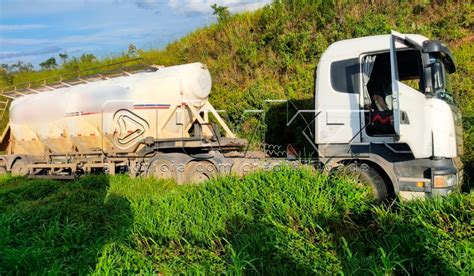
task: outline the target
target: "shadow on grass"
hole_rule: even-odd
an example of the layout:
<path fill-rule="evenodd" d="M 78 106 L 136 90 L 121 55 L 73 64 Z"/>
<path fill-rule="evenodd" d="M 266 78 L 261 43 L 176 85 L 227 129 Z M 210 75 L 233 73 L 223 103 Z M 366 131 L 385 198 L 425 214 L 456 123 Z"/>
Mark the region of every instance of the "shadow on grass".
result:
<path fill-rule="evenodd" d="M 90 272 L 94 269 L 101 248 L 108 242 L 122 239 L 126 237 L 133 219 L 128 201 L 124 198 L 108 194 L 109 180 L 106 176 L 88 176 L 74 182 L 66 182 L 47 180 L 29 180 L 22 178 L 5 176 L 0 182 L 0 274 L 9 272 L 26 273 L 77 273 L 82 274 Z"/>

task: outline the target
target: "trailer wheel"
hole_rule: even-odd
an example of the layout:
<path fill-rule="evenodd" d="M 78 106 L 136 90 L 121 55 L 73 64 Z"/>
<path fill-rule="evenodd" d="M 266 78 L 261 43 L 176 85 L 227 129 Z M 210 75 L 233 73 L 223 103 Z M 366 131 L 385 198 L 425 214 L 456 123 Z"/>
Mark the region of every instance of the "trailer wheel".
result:
<path fill-rule="evenodd" d="M 372 194 L 377 201 L 382 202 L 388 198 L 388 193 L 387 189 L 386 184 L 383 178 L 375 169 L 364 163 L 360 164 L 351 164 L 350 167 L 351 173 L 354 177 L 358 179 L 359 183 L 368 185 L 371 188 Z"/>
<path fill-rule="evenodd" d="M 17 176 L 25 176 L 29 174 L 26 163 L 21 159 L 17 159 L 13 164 L 11 168 L 11 171 L 12 175 Z"/>
<path fill-rule="evenodd" d="M 147 172 L 147 175 L 156 177 L 158 179 L 174 179 L 174 172 L 172 163 L 168 160 L 154 160 L 150 165 Z"/>
<path fill-rule="evenodd" d="M 189 183 L 200 183 L 208 180 L 217 176 L 217 170 L 215 166 L 211 162 L 203 161 L 192 161 L 187 164 L 185 170 L 185 174 L 186 182 Z"/>
<path fill-rule="evenodd" d="M 234 159 L 233 164 L 230 172 L 238 176 L 244 176 L 252 172 L 253 171 L 255 171 L 255 167 L 254 160 L 242 159 Z"/>

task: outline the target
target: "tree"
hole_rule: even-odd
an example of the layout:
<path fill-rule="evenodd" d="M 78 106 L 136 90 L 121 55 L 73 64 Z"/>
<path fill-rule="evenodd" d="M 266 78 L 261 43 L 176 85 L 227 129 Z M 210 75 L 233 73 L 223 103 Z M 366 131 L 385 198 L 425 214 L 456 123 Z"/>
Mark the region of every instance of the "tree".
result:
<path fill-rule="evenodd" d="M 67 52 L 65 51 L 64 53 L 60 53 L 59 56 L 62 61 L 63 64 L 67 62 L 68 56 Z"/>
<path fill-rule="evenodd" d="M 93 62 L 96 58 L 95 55 L 86 53 L 83 53 L 80 57 L 79 59 L 81 63 L 89 63 Z"/>
<path fill-rule="evenodd" d="M 130 57 L 137 57 L 138 55 L 137 47 L 132 43 L 130 43 L 128 47 L 128 50 L 127 55 Z"/>
<path fill-rule="evenodd" d="M 18 62 L 9 66 L 8 70 L 10 73 L 13 72 L 26 72 L 33 71 L 33 65 L 30 63 L 25 63 L 22 61 L 18 61 Z"/>
<path fill-rule="evenodd" d="M 228 20 L 230 17 L 230 13 L 227 7 L 216 5 L 218 4 L 214 4 L 210 6 L 213 10 L 213 15 L 216 15 L 219 22 L 223 22 L 228 21 Z"/>
<path fill-rule="evenodd" d="M 1 64 L 0 66 L 1 70 L 6 71 L 4 72 L 9 72 L 10 70 L 10 66 L 7 64 Z"/>
<path fill-rule="evenodd" d="M 9 65 L 7 64 L 1 64 L 0 67 L 0 80 L 3 84 L 12 85 L 15 74 L 15 73 L 22 72 L 26 72 L 33 71 L 33 65 L 30 63 L 25 63 L 22 61 L 18 61 L 17 63 Z"/>
<path fill-rule="evenodd" d="M 45 61 L 39 64 L 43 71 L 44 70 L 49 70 L 53 69 L 57 67 L 57 63 L 55 58 L 53 56 Z"/>
<path fill-rule="evenodd" d="M 10 72 L 9 71 L 9 65 L 7 64 L 1 64 L 0 67 L 0 80 L 3 84 L 7 85 L 11 85 L 13 82 L 14 75 Z"/>

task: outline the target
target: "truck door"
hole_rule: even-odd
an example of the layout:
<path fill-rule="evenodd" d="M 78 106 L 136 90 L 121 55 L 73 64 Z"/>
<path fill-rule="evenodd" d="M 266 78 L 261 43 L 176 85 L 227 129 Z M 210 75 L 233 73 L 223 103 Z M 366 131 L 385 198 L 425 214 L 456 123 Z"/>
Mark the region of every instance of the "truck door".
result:
<path fill-rule="evenodd" d="M 392 31 L 390 38 L 390 52 L 392 99 L 393 121 L 393 127 L 399 143 L 406 143 L 410 148 L 415 158 L 426 158 L 431 156 L 432 147 L 431 130 L 430 120 L 426 119 L 427 109 L 427 101 L 422 89 L 418 90 L 401 81 L 400 70 L 402 70 L 402 76 L 409 75 L 410 68 L 418 65 L 415 60 L 401 59 L 397 55 L 397 45 L 398 47 L 398 55 L 402 55 L 406 56 L 407 50 L 416 50 L 413 46 L 411 42 L 407 40 L 403 34 Z M 402 60 L 404 64 L 397 64 Z M 406 82 L 405 77 L 401 78 Z"/>

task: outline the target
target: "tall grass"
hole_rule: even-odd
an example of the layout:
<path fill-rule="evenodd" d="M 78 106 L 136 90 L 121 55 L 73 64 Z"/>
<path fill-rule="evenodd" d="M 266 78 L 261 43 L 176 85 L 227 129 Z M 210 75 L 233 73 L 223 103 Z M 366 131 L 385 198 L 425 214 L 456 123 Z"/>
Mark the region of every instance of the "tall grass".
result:
<path fill-rule="evenodd" d="M 131 179 L 125 176 L 89 176 L 74 182 L 42 181 L 30 181 L 20 178 L 4 177 L 0 181 L 0 274 L 14 272 L 63 273 L 158 273 L 303 274 L 317 273 L 378 274 L 446 274 L 473 274 L 473 194 L 453 195 L 445 199 L 436 199 L 423 202 L 395 203 L 389 206 L 378 206 L 373 204 L 368 190 L 341 176 L 331 178 L 308 169 L 284 169 L 277 172 L 260 172 L 241 179 L 233 177 L 211 181 L 199 186 L 177 186 L 173 183 L 148 179 Z"/>

